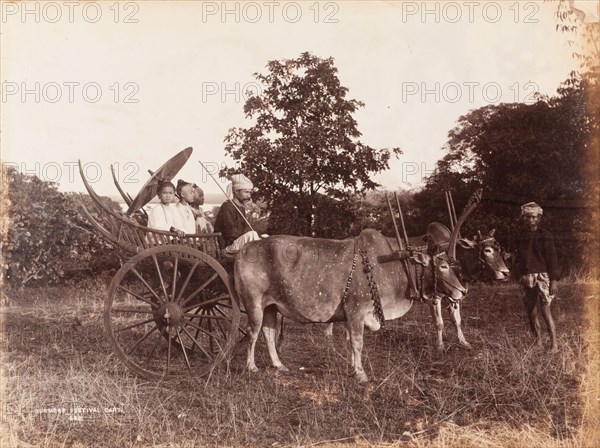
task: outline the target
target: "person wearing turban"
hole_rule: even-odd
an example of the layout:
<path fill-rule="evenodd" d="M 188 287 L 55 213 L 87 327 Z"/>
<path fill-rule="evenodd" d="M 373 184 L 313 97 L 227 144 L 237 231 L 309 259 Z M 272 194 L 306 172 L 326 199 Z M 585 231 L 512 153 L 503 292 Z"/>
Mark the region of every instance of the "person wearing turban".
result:
<path fill-rule="evenodd" d="M 221 247 L 224 247 L 226 252 L 231 255 L 237 253 L 247 242 L 260 239 L 259 235 L 254 231 L 250 227 L 246 221 L 246 208 L 252 204 L 251 194 L 254 187 L 252 182 L 248 178 L 242 174 L 235 174 L 231 176 L 231 181 L 227 188 L 227 193 L 228 200 L 222 204 L 215 220 L 214 230 L 221 233 Z"/>
<path fill-rule="evenodd" d="M 556 330 L 550 307 L 552 301 L 555 297 L 557 286 L 557 282 L 560 278 L 557 255 L 553 235 L 548 231 L 539 226 L 544 211 L 536 202 L 530 202 L 521 206 L 522 231 L 518 235 L 515 245 L 516 269 L 519 276 L 531 330 L 538 344 L 541 346 L 540 333 L 539 310 L 546 323 L 551 341 L 551 351 L 557 351 Z"/>

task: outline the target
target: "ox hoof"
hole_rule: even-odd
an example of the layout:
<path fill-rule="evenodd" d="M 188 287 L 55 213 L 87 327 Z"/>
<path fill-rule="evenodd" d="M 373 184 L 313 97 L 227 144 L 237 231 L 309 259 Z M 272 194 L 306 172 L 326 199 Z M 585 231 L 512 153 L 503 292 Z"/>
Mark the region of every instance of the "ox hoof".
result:
<path fill-rule="evenodd" d="M 282 372 L 289 372 L 289 370 L 286 366 L 282 365 L 278 366 L 273 366 L 275 367 L 277 371 Z"/>
<path fill-rule="evenodd" d="M 553 345 L 553 347 L 552 345 L 549 351 L 552 355 L 553 354 L 559 353 L 559 350 L 557 345 Z"/>
<path fill-rule="evenodd" d="M 463 342 L 461 342 L 461 346 L 466 349 L 469 350 L 473 350 L 473 348 L 471 344 L 465 341 Z"/>
<path fill-rule="evenodd" d="M 368 378 L 366 374 L 364 373 L 356 373 L 355 375 L 355 379 L 360 383 L 366 383 L 368 382 Z"/>
<path fill-rule="evenodd" d="M 436 351 L 439 353 L 443 353 L 444 351 L 444 347 L 445 349 L 444 345 L 436 345 Z"/>
<path fill-rule="evenodd" d="M 259 369 L 255 366 L 248 366 L 247 369 L 249 373 L 255 373 L 259 372 Z"/>

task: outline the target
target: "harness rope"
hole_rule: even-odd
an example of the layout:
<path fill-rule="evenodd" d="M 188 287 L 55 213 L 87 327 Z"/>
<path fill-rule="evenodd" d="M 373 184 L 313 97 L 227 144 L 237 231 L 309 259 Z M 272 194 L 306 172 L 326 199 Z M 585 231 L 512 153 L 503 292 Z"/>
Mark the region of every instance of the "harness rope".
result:
<path fill-rule="evenodd" d="M 342 298 L 342 304 L 344 304 L 345 303 L 348 296 L 350 286 L 353 278 L 353 274 L 355 270 L 358 257 L 358 255 L 356 251 L 356 246 L 357 244 L 355 240 L 353 260 L 350 273 L 343 293 Z"/>
<path fill-rule="evenodd" d="M 378 288 L 378 286 L 375 280 L 373 270 L 375 265 L 369 261 L 368 255 L 361 243 L 362 240 L 360 236 L 355 239 L 353 259 L 350 272 L 344 290 L 342 297 L 342 305 L 346 302 L 349 292 L 357 262 L 358 254 L 362 257 L 363 269 L 366 275 L 374 306 L 374 315 L 380 325 L 383 329 L 385 320 Z M 426 302 L 430 301 L 424 297 L 424 280 L 425 270 L 431 270 L 433 283 L 433 295 L 434 300 L 438 296 L 437 291 L 438 287 L 438 278 L 436 270 L 436 255 L 431 254 L 430 266 L 424 266 L 417 263 L 417 270 L 420 265 L 420 276 L 417 272 L 416 284 L 420 301 Z M 439 280 L 454 289 L 459 289 L 442 277 Z M 448 296 L 449 301 L 453 307 L 457 308 L 457 302 Z"/>
<path fill-rule="evenodd" d="M 371 292 L 371 294 L 374 306 L 374 315 L 377 320 L 382 328 L 386 325 L 384 324 L 385 320 L 381 303 L 378 287 L 373 275 L 374 264 L 370 263 L 368 257 L 367 252 L 360 243 L 360 236 L 358 245 L 363 264 L 364 265 L 363 269 L 366 275 Z"/>
<path fill-rule="evenodd" d="M 350 272 L 342 297 L 342 305 L 346 302 L 349 293 L 349 289 L 352 281 L 358 258 L 359 253 L 360 253 L 364 267 L 363 268 L 367 278 L 374 306 L 374 313 L 375 317 L 383 329 L 385 321 L 379 293 L 378 287 L 373 275 L 373 271 L 374 265 L 369 262 L 368 256 L 366 251 L 362 246 L 360 236 L 355 239 L 353 260 Z"/>

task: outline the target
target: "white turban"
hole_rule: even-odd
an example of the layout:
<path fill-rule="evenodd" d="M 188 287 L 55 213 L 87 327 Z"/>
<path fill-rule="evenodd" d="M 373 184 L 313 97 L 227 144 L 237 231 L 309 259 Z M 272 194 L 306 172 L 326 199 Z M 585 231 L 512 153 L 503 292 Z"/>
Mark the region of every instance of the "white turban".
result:
<path fill-rule="evenodd" d="M 533 202 L 529 202 L 521 206 L 521 216 L 530 215 L 543 215 L 543 210 L 537 203 Z"/>
<path fill-rule="evenodd" d="M 243 174 L 235 174 L 231 176 L 231 182 L 227 188 L 227 196 L 229 199 L 233 199 L 233 192 L 237 190 L 243 189 L 252 190 L 254 186 L 252 182 Z"/>

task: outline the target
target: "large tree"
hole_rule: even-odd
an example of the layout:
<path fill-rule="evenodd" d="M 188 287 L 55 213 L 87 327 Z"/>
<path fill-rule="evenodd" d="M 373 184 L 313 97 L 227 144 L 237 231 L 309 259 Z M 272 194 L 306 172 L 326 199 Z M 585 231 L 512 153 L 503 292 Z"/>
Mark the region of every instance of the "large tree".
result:
<path fill-rule="evenodd" d="M 580 243 L 582 251 L 588 244 L 581 238 L 592 237 L 591 213 L 599 202 L 597 185 L 598 135 L 600 112 L 597 102 L 598 88 L 584 79 L 575 87 L 563 88 L 558 96 L 550 98 L 540 97 L 535 104 L 505 104 L 486 106 L 459 118 L 457 125 L 450 132 L 445 149 L 447 153 L 438 163 L 435 172 L 427 181 L 425 188 L 414 198 L 425 221 L 444 220 L 446 215 L 443 190 L 451 190 L 455 195 L 457 206 L 461 206 L 472 191 L 479 186 L 484 188 L 484 201 L 466 227 L 498 227 L 503 237 L 516 228 L 520 204 L 535 200 L 545 208 L 545 224 L 558 235 L 562 242 L 565 258 L 576 254 L 571 249 Z M 576 264 L 576 256 L 567 264 Z"/>
<path fill-rule="evenodd" d="M 267 65 L 268 74 L 254 74 L 262 89 L 250 94 L 244 106 L 245 116 L 254 122 L 249 128 L 231 128 L 226 138 L 226 151 L 240 165 L 222 171 L 222 176 L 241 170 L 252 179 L 260 195 L 270 206 L 274 223 L 286 221 L 277 218 L 278 209 L 285 204 L 294 208 L 295 228 L 271 228 L 271 232 L 282 232 L 304 234 L 320 234 L 319 224 L 313 225 L 313 217 L 324 206 L 332 211 L 332 202 L 377 187 L 370 175 L 386 170 L 391 153 L 400 154 L 400 149 L 374 149 L 358 140 L 361 135 L 353 115 L 364 104 L 357 100 L 345 98 L 349 90 L 340 84 L 333 58 L 322 59 L 306 52 L 296 59 L 270 61 Z"/>
<path fill-rule="evenodd" d="M 425 188 L 415 196 L 415 200 L 423 225 L 435 220 L 448 222 L 443 190 L 449 190 L 454 193 L 458 206 L 462 205 L 472 191 L 481 186 L 485 190 L 483 203 L 466 225 L 468 231 L 480 227 L 499 227 L 500 239 L 515 228 L 520 204 L 533 200 L 540 202 L 546 209 L 545 224 L 559 235 L 566 265 L 575 267 L 579 261 L 588 260 L 597 248 L 598 240 L 592 235 L 598 231 L 592 226 L 599 220 L 600 185 L 598 174 L 600 155 L 600 67 L 599 28 L 597 23 L 582 23 L 567 1 L 557 1 L 557 30 L 573 37 L 573 55 L 580 64 L 559 87 L 555 96 L 549 97 L 538 95 L 537 101 L 531 105 L 519 103 L 492 105 L 475 110 L 459 118 L 457 124 L 448 134 L 448 140 L 444 148 L 446 154 L 437 164 L 435 172 L 427 180 Z"/>

